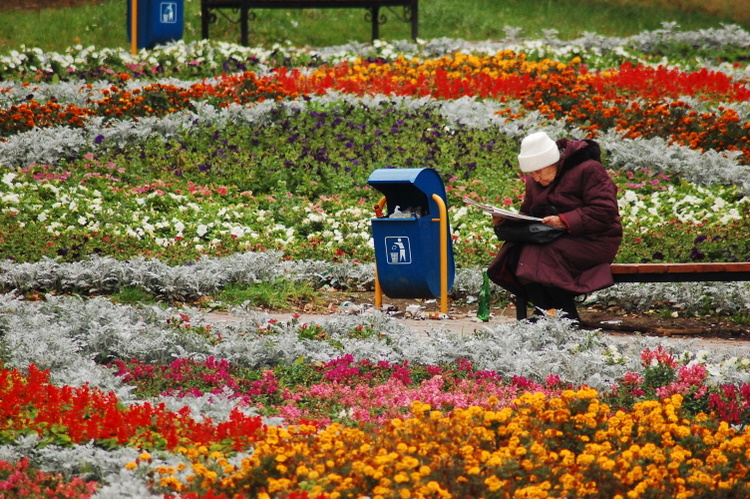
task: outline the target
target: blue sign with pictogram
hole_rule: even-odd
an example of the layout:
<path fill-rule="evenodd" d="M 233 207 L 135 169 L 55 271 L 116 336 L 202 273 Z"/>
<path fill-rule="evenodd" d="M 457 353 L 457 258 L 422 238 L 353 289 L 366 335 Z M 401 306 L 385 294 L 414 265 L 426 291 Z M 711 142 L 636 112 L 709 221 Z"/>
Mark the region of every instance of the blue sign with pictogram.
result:
<path fill-rule="evenodd" d="M 162 24 L 173 24 L 177 22 L 177 6 L 176 2 L 162 2 L 160 6 L 160 19 Z"/>
<path fill-rule="evenodd" d="M 411 248 L 410 241 L 408 236 L 390 236 L 385 237 L 386 253 L 386 260 L 389 265 L 404 264 L 411 264 L 412 262 Z"/>

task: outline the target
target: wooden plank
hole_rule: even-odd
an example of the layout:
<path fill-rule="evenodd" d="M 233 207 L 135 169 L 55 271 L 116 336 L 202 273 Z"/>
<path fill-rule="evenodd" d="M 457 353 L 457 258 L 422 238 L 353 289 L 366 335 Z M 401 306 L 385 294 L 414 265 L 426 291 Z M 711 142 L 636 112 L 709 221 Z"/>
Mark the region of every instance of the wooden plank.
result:
<path fill-rule="evenodd" d="M 667 264 L 655 263 L 631 264 L 612 264 L 610 267 L 613 275 L 626 274 L 642 274 L 687 273 L 705 273 L 718 272 L 735 273 L 750 272 L 750 262 L 711 262 L 707 263 L 671 263 Z"/>

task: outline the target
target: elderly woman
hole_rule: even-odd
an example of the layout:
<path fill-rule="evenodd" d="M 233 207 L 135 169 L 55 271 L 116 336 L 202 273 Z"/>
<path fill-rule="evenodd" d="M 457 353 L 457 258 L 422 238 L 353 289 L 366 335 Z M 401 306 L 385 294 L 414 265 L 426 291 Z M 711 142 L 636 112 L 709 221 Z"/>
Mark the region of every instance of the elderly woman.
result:
<path fill-rule="evenodd" d="M 525 173 L 525 197 L 520 209 L 521 213 L 542 218 L 542 223 L 566 229 L 564 234 L 553 241 L 545 244 L 525 244 L 505 242 L 488 269 L 488 274 L 492 281 L 533 305 L 537 314 L 550 309 L 562 309 L 570 319 L 580 320 L 574 300 L 575 296 L 613 285 L 613 281 L 609 266 L 613 261 L 622 239 L 622 232 L 616 196 L 617 188 L 602 165 L 598 143 L 591 140 L 574 140 L 562 139 L 555 142 L 545 132 L 536 132 L 523 139 L 518 159 L 521 172 Z M 496 227 L 505 222 L 501 216 L 493 215 L 493 222 Z"/>

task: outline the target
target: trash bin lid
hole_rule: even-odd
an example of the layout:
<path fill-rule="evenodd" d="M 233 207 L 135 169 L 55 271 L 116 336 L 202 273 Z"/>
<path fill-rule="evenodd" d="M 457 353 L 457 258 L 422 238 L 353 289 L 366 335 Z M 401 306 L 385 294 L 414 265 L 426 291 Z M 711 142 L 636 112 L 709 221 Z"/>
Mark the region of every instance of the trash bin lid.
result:
<path fill-rule="evenodd" d="M 385 183 L 409 183 L 414 185 L 427 193 L 432 193 L 444 191 L 443 182 L 436 170 L 431 168 L 386 168 L 374 170 L 368 179 L 368 183 L 374 185 Z"/>
<path fill-rule="evenodd" d="M 412 205 L 426 207 L 430 213 L 437 213 L 437 208 L 432 198 L 432 194 L 437 194 L 446 202 L 445 189 L 441 177 L 434 168 L 386 168 L 374 170 L 368 179 L 368 183 L 385 195 L 390 211 L 398 204 L 404 207 L 411 201 Z"/>

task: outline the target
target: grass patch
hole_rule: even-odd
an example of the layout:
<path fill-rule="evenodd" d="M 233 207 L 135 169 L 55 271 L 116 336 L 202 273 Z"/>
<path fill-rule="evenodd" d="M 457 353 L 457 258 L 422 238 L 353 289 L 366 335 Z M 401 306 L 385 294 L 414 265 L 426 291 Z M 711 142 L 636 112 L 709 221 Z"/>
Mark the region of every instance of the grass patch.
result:
<path fill-rule="evenodd" d="M 740 325 L 750 325 L 750 311 L 746 310 L 733 315 L 730 319 L 732 323 Z"/>
<path fill-rule="evenodd" d="M 151 305 L 156 303 L 155 296 L 139 287 L 132 286 L 130 287 L 121 288 L 117 293 L 112 294 L 111 299 L 113 302 L 117 303 L 130 305 L 143 304 Z"/>
<path fill-rule="evenodd" d="M 474 0 L 468 10 L 465 3 L 455 0 L 423 0 L 419 6 L 419 36 L 423 39 L 446 37 L 473 40 L 499 39 L 505 37 L 505 27 L 520 28 L 523 37 L 542 37 L 546 30 L 556 30 L 560 39 L 579 38 L 585 31 L 610 36 L 630 36 L 645 30 L 659 29 L 662 22 L 675 22 L 684 30 L 715 28 L 721 23 L 738 24 L 750 30 L 750 19 L 736 15 L 731 6 L 713 5 L 708 12 L 699 8 L 679 9 L 667 2 L 608 0 Z M 120 0 L 102 0 L 73 7 L 36 9 L 0 9 L 0 55 L 24 46 L 60 52 L 74 45 L 130 49 L 126 21 L 127 2 Z M 365 20 L 365 9 L 258 9 L 254 11 L 255 21 L 250 24 L 249 42 L 251 46 L 268 46 L 288 41 L 297 46 L 327 46 L 370 41 L 370 23 Z M 210 26 L 211 39 L 239 43 L 238 12 L 222 11 L 225 15 L 217 15 L 217 22 Z M 383 40 L 401 40 L 410 38 L 410 24 L 403 22 L 397 17 L 403 14 L 399 8 L 380 11 L 387 19 L 380 31 Z M 200 0 L 185 0 L 183 39 L 189 42 L 201 39 Z"/>
<path fill-rule="evenodd" d="M 302 305 L 320 300 L 321 295 L 308 283 L 302 283 L 294 282 L 288 279 L 279 278 L 271 282 L 248 284 L 230 284 L 214 296 L 214 301 L 234 306 L 246 304 L 258 307 L 276 310 L 292 310 Z"/>

